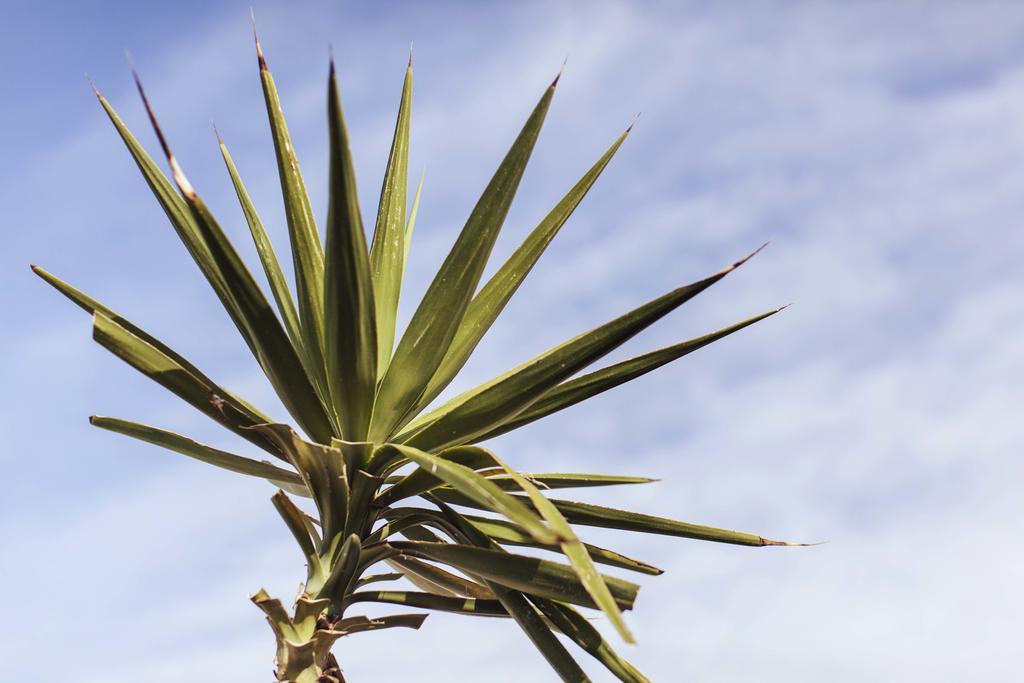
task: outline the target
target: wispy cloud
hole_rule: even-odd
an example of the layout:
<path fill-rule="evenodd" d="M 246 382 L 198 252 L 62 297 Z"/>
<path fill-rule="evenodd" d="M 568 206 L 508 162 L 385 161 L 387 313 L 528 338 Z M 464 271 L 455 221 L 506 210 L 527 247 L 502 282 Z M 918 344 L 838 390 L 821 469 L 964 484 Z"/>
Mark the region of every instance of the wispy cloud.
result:
<path fill-rule="evenodd" d="M 342 10 L 322 4 L 256 9 L 316 206 L 324 206 L 323 43 L 335 39 L 366 211 L 371 209 L 385 158 L 408 40 L 415 39 L 414 169 L 427 165 L 427 182 L 404 312 L 409 312 L 518 126 L 567 53 L 569 66 L 496 258 L 506 253 L 640 109 L 639 127 L 451 390 L 462 389 L 682 282 L 697 279 L 771 238 L 771 249 L 616 355 L 647 350 L 795 300 L 794 308 L 647 378 L 494 443 L 510 460 L 528 470 L 584 468 L 661 477 L 664 483 L 622 491 L 623 501 L 651 512 L 787 538 L 832 543 L 808 550 L 734 548 L 652 537 L 624 539 L 630 552 L 669 570 L 645 585 L 631 621 L 642 644 L 626 653 L 656 681 L 1006 680 L 1024 612 L 1020 446 L 1024 339 L 1022 194 L 1024 147 L 1024 13 L 1012 5 L 799 3 L 735 6 L 569 2 Z M 282 597 L 294 591 L 299 560 L 266 500 L 268 489 L 87 428 L 87 410 L 143 419 L 225 445 L 235 442 L 87 342 L 87 322 L 29 279 L 23 261 L 37 258 L 144 325 L 260 405 L 276 404 L 209 294 L 97 111 L 56 132 L 34 131 L 40 146 L 2 184 L 14 248 L 2 257 L 10 331 L 0 340 L 8 386 L 0 459 L 10 479 L 0 513 L 7 605 L 21 626 L 2 644 L 2 680 L 52 680 L 37 664 L 52 660 L 55 643 L 80 681 L 169 681 L 208 675 L 224 680 L 262 680 L 270 670 L 270 634 L 244 595 L 264 584 Z M 286 240 L 242 7 L 235 14 L 196 15 L 193 27 L 165 46 L 132 45 L 162 121 L 191 176 L 244 245 L 246 237 L 207 131 L 215 117 L 280 245 Z M 373 677 L 379 658 L 401 644 L 404 657 L 389 659 L 389 675 L 420 680 L 548 680 L 545 665 L 512 626 L 433 615 L 419 634 L 390 632 L 339 645 L 350 679 Z M 128 88 L 103 73 L 97 79 L 144 139 L 146 127 Z M 441 634 L 475 645 L 427 669 Z M 480 674 L 499 653 L 511 653 L 516 671 Z"/>

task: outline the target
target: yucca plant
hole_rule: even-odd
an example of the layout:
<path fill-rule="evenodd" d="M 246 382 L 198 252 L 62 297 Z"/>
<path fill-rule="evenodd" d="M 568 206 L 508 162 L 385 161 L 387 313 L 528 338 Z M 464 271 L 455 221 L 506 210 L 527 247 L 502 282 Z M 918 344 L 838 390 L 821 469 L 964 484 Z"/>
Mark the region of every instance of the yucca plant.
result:
<path fill-rule="evenodd" d="M 648 680 L 614 650 L 579 608 L 601 610 L 624 641 L 633 642 L 621 611 L 632 608 L 638 585 L 598 571 L 597 564 L 652 576 L 662 572 L 651 564 L 581 541 L 574 527 L 591 526 L 749 546 L 790 545 L 763 537 L 548 496 L 555 489 L 638 484 L 653 481 L 644 477 L 572 473 L 522 473 L 478 443 L 529 424 L 642 375 L 778 312 L 770 311 L 725 328 L 580 375 L 583 370 L 741 265 L 749 256 L 703 279 L 675 289 L 432 408 L 630 132 L 622 133 L 483 286 L 479 283 L 554 95 L 558 78 L 547 88 L 485 189 L 403 333 L 396 335 L 396 312 L 423 180 L 408 208 L 408 160 L 413 75 L 411 58 L 405 73 L 398 116 L 369 248 L 357 199 L 355 173 L 332 60 L 327 87 L 330 171 L 325 245 L 321 238 L 285 122 L 275 84 L 257 39 L 258 65 L 278 164 L 293 263 L 295 295 L 224 142 L 217 140 L 277 307 L 276 311 L 175 159 L 139 83 L 139 91 L 172 173 L 169 181 L 98 90 L 97 97 L 181 240 L 212 287 L 298 428 L 278 422 L 218 383 L 158 339 L 91 297 L 37 266 L 32 270 L 93 316 L 94 340 L 252 446 L 271 454 L 277 464 L 213 448 L 164 429 L 112 417 L 91 417 L 91 423 L 232 471 L 267 480 L 280 489 L 270 498 L 296 541 L 306 563 L 306 582 L 290 610 L 261 589 L 251 598 L 265 614 L 276 637 L 276 677 L 294 683 L 344 680 L 331 648 L 339 638 L 370 630 L 421 626 L 426 614 L 363 615 L 360 609 L 378 603 L 482 617 L 512 618 L 565 682 L 588 679 L 565 645 L 573 642 L 624 682 Z"/>

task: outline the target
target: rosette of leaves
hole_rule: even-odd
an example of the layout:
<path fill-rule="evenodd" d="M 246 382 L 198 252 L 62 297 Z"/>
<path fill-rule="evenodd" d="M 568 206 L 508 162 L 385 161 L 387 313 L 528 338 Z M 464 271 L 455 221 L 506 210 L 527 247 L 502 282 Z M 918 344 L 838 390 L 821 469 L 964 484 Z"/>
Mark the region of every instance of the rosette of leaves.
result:
<path fill-rule="evenodd" d="M 651 478 L 580 473 L 522 473 L 479 443 L 549 416 L 664 365 L 778 312 L 771 310 L 720 330 L 597 369 L 590 369 L 610 352 L 726 276 L 746 259 L 664 294 L 436 406 L 437 401 L 631 131 L 622 132 L 486 282 L 481 278 L 554 96 L 558 78 L 545 90 L 487 185 L 403 332 L 396 331 L 396 315 L 423 179 L 410 203 L 408 169 L 413 76 L 411 59 L 405 72 L 398 115 L 369 245 L 357 196 L 355 171 L 332 60 L 326 100 L 330 161 L 325 241 L 321 238 L 270 71 L 257 39 L 258 66 L 279 170 L 294 276 L 291 284 L 225 144 L 217 139 L 270 289 L 267 296 L 175 159 L 140 86 L 139 90 L 171 172 L 166 176 L 100 93 L 96 95 L 150 189 L 290 415 L 294 427 L 276 421 L 219 383 L 160 340 L 76 288 L 34 265 L 34 272 L 93 316 L 93 338 L 108 350 L 240 438 L 238 453 L 220 450 L 161 428 L 112 417 L 91 417 L 96 425 L 244 475 L 266 479 L 279 489 L 271 499 L 294 538 L 307 567 L 303 589 L 291 609 L 261 590 L 251 598 L 264 612 L 277 639 L 276 677 L 298 683 L 344 680 L 330 647 L 339 639 L 369 630 L 420 626 L 430 611 L 510 620 L 522 630 L 564 682 L 589 680 L 570 649 L 573 643 L 623 681 L 648 680 L 616 652 L 585 614 L 598 609 L 627 643 L 633 639 L 621 613 L 632 608 L 639 586 L 607 571 L 660 575 L 653 565 L 580 540 L 579 527 L 600 527 L 749 546 L 789 545 L 751 534 L 693 524 L 561 498 L 554 490 L 648 483 Z M 363 613 L 374 604 L 400 605 L 416 614 Z M 270 455 L 272 463 L 251 454 L 259 449 Z"/>

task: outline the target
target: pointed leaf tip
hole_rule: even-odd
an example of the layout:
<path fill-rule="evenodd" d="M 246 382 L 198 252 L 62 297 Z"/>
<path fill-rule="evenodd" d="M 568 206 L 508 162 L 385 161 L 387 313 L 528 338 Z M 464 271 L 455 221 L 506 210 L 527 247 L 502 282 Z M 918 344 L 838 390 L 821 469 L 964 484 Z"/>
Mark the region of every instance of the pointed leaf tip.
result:
<path fill-rule="evenodd" d="M 164 152 L 174 180 L 183 194 L 188 197 L 196 197 L 196 192 L 187 179 L 170 149 L 165 136 L 160 127 L 143 87 L 138 73 L 132 68 L 133 78 L 155 133 Z"/>
<path fill-rule="evenodd" d="M 720 271 L 718 275 L 725 275 L 741 266 L 759 253 L 766 247 L 768 246 L 770 242 L 765 242 L 752 252 Z"/>
<path fill-rule="evenodd" d="M 567 64 L 569 58 L 567 53 L 557 75 L 556 76 L 552 84 L 552 88 L 557 84 L 563 73 Z"/>
<path fill-rule="evenodd" d="M 257 30 L 254 8 L 250 7 L 250 16 L 252 29 L 258 61 L 260 71 L 266 71 L 267 67 Z"/>
<path fill-rule="evenodd" d="M 768 539 L 761 537 L 761 546 L 768 546 L 791 547 L 811 547 L 821 545 L 828 543 L 828 541 L 805 543 L 782 541 Z"/>
<path fill-rule="evenodd" d="M 144 89 L 138 72 L 132 67 L 132 76 L 139 94 L 141 98 L 149 119 L 163 151 L 169 162 L 174 158 L 166 139 L 159 125 Z"/>

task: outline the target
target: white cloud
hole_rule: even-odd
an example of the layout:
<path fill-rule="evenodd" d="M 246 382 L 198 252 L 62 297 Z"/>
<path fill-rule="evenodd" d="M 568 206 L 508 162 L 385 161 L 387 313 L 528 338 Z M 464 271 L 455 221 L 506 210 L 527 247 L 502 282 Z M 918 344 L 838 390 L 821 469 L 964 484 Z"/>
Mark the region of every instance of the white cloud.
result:
<path fill-rule="evenodd" d="M 1024 158 L 1024 55 L 1015 46 L 1024 14 L 1009 6 L 785 5 L 769 9 L 607 3 L 413 11 L 404 24 L 359 17 L 336 45 L 367 205 L 371 207 L 393 120 L 401 60 L 384 63 L 380 46 L 416 38 L 415 156 L 428 164 L 427 189 L 413 254 L 410 295 L 421 291 L 508 141 L 567 51 L 570 62 L 498 255 L 505 253 L 640 108 L 638 129 L 453 388 L 465 387 L 681 282 L 709 273 L 768 238 L 772 248 L 622 351 L 643 351 L 795 299 L 787 312 L 635 383 L 497 442 L 510 461 L 536 469 L 585 469 L 661 476 L 665 482 L 587 498 L 794 540 L 831 540 L 818 548 L 756 550 L 596 531 L 590 535 L 667 568 L 667 575 L 645 581 L 632 622 L 642 645 L 623 651 L 656 681 L 1007 680 L 1024 606 L 1019 447 L 1022 363 L 1020 159 Z M 223 680 L 263 680 L 269 671 L 270 633 L 244 595 L 262 585 L 287 598 L 302 570 L 259 485 L 61 422 L 93 404 L 233 444 L 98 349 L 86 348 L 85 319 L 68 334 L 69 310 L 40 297 L 48 313 L 3 344 L 6 353 L 58 371 L 65 390 L 17 379 L 28 395 L 2 429 L 18 450 L 3 461 L 27 482 L 50 476 L 63 499 L 6 508 L 0 521 L 10 556 L 42 561 L 4 565 L 10 586 L 46 586 L 8 598 L 28 626 L 6 642 L 5 667 L 45 659 L 72 622 L 78 631 L 65 650 L 87 681 L 174 680 L 206 675 Z M 40 154 L 23 187 L 34 188 L 66 163 L 91 177 L 73 195 L 95 211 L 68 228 L 68 252 L 54 257 L 140 322 L 269 403 L 223 316 L 188 266 L 112 140 L 87 122 L 75 140 Z M 233 19 L 200 26 L 178 49 L 137 54 L 158 110 L 188 168 L 225 216 L 235 209 L 203 131 L 215 114 L 270 225 L 280 225 L 276 185 L 245 28 Z M 394 679 L 548 680 L 544 664 L 512 625 L 432 615 L 420 633 L 372 634 L 339 646 L 352 681 L 376 677 L 382 656 Z M 323 193 L 321 73 L 308 36 L 324 34 L 322 6 L 259 14 L 313 195 Z M 58 420 L 59 441 L 27 461 L 25 429 L 45 402 Z M 53 203 L 39 209 L 51 226 L 69 224 L 68 208 Z M 70 621 L 36 610 L 41 594 L 74 616 Z M 515 662 L 514 670 L 488 671 L 499 655 Z M 80 486 L 69 483 L 64 467 L 83 473 Z M 16 667 L 17 680 L 46 680 Z M 427 26 L 447 26 L 451 37 L 435 35 Z M 49 254 L 40 238 L 24 245 Z"/>

